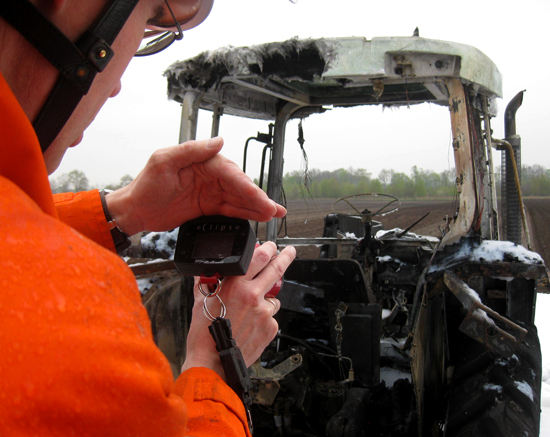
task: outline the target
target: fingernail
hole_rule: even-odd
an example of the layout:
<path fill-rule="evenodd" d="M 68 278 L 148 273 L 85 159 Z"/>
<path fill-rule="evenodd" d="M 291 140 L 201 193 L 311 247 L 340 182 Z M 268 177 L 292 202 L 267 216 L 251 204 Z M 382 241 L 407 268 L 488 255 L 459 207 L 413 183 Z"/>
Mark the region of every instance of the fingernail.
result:
<path fill-rule="evenodd" d="M 206 149 L 215 148 L 219 147 L 221 137 L 217 136 L 209 139 L 206 144 Z"/>

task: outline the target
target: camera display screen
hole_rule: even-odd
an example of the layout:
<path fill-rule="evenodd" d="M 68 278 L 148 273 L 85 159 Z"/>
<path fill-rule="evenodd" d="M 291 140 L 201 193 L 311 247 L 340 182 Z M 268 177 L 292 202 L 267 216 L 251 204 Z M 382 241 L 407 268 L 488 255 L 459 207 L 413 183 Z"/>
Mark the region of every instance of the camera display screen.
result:
<path fill-rule="evenodd" d="M 236 235 L 234 232 L 230 233 L 226 232 L 222 233 L 206 233 L 198 234 L 195 243 L 192 256 L 195 258 L 204 259 L 219 260 L 232 256 L 234 243 Z"/>

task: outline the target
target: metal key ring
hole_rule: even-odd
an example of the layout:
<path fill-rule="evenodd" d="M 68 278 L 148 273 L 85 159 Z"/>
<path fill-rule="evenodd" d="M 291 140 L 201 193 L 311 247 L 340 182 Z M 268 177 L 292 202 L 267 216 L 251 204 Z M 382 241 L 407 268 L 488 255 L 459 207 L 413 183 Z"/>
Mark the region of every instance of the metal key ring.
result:
<path fill-rule="evenodd" d="M 222 283 L 220 279 L 218 277 L 216 287 L 213 292 L 208 292 L 208 293 L 203 290 L 202 283 L 199 278 L 198 286 L 199 290 L 203 296 L 208 297 L 213 297 L 218 295 L 221 290 Z"/>
<path fill-rule="evenodd" d="M 216 294 L 211 296 L 206 296 L 203 306 L 203 312 L 206 317 L 211 321 L 213 322 L 214 321 L 218 318 L 225 318 L 226 312 L 226 307 L 220 297 Z M 220 310 L 220 314 L 217 318 L 212 315 L 209 310 L 207 304 L 208 298 L 212 298 L 210 297 L 216 297 L 220 303 L 221 307 Z"/>

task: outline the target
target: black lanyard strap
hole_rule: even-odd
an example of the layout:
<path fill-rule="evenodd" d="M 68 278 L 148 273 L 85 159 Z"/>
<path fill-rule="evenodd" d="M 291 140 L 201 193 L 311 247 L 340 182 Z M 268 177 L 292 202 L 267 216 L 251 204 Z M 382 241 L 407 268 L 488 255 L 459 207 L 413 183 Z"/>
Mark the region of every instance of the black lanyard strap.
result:
<path fill-rule="evenodd" d="M 34 127 L 43 151 L 49 147 L 69 118 L 82 98 L 88 91 L 97 73 L 103 71 L 114 55 L 111 45 L 117 36 L 139 0 L 114 0 L 106 9 L 102 16 L 90 30 L 86 31 L 76 44 L 71 41 L 54 25 L 28 0 L 14 0 L 10 1 L 0 1 L 0 15 L 35 47 L 61 74 L 58 80 L 34 123 Z"/>

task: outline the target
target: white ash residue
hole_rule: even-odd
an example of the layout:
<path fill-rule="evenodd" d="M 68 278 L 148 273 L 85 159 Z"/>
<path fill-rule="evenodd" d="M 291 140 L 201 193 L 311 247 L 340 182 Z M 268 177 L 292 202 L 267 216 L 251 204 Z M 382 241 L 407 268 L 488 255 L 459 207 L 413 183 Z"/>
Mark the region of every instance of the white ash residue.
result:
<path fill-rule="evenodd" d="M 154 276 L 150 276 L 148 277 L 142 278 L 138 278 L 136 279 L 138 286 L 139 289 L 142 295 L 145 295 L 147 292 L 159 278 Z"/>
<path fill-rule="evenodd" d="M 514 381 L 515 386 L 523 393 L 532 401 L 534 400 L 534 396 L 533 391 L 531 387 L 527 382 L 519 381 Z"/>
<path fill-rule="evenodd" d="M 438 263 L 434 263 L 430 268 L 430 273 L 437 271 L 444 270 L 458 263 L 467 261 L 476 262 L 486 262 L 490 263 L 497 262 L 517 262 L 529 264 L 543 264 L 543 260 L 539 254 L 528 250 L 524 247 L 515 243 L 508 241 L 499 241 L 487 240 L 480 242 L 472 242 L 469 240 L 464 240 L 448 248 L 453 249 L 459 248 L 451 254 L 440 259 Z"/>
<path fill-rule="evenodd" d="M 482 242 L 479 246 L 472 251 L 470 258 L 472 260 L 481 260 L 489 262 L 517 261 L 532 264 L 542 264 L 543 260 L 539 254 L 528 250 L 522 246 L 509 241 L 487 241 Z"/>
<path fill-rule="evenodd" d="M 411 232 L 407 232 L 398 238 L 399 240 L 406 241 L 417 241 L 428 242 L 437 244 L 439 241 L 438 237 L 419 235 Z M 376 233 L 375 238 L 381 240 L 397 238 L 397 236 L 403 233 L 403 230 L 399 228 L 395 228 L 390 230 L 381 230 Z"/>
<path fill-rule="evenodd" d="M 150 232 L 142 237 L 141 242 L 144 258 L 154 258 L 173 259 L 178 235 L 179 228 L 174 229 L 174 230 L 166 232 Z"/>
<path fill-rule="evenodd" d="M 488 383 L 483 386 L 484 390 L 492 390 L 496 391 L 500 393 L 503 391 L 503 387 L 499 385 L 491 384 Z"/>
<path fill-rule="evenodd" d="M 389 263 L 391 262 L 399 264 L 401 266 L 407 264 L 396 258 L 392 257 L 388 255 L 384 255 L 386 256 L 378 256 L 376 257 L 376 261 L 380 263 Z"/>

